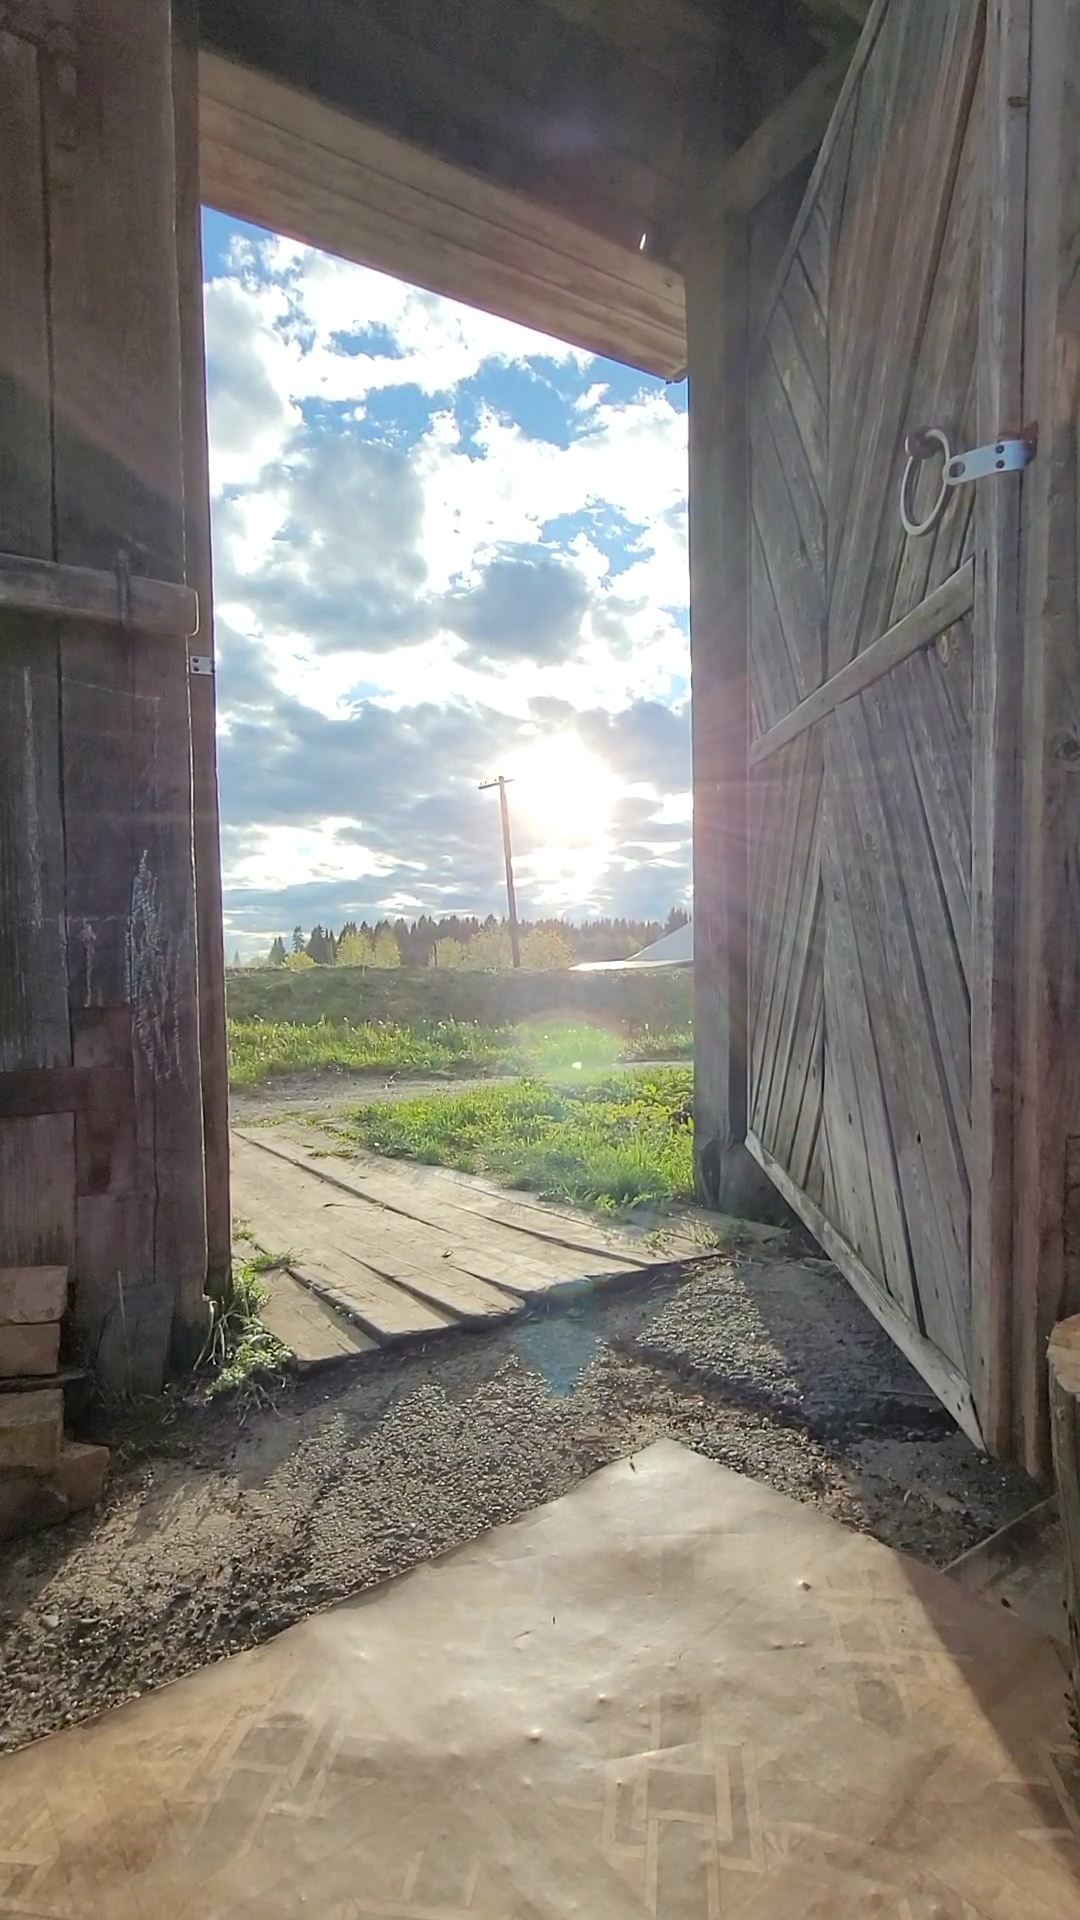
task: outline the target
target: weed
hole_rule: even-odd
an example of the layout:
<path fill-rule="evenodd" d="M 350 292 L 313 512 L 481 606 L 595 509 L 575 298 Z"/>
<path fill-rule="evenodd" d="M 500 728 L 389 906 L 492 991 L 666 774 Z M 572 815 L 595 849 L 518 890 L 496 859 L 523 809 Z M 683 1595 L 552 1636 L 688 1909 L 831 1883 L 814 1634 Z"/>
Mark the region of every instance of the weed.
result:
<path fill-rule="evenodd" d="M 258 1314 L 267 1294 L 260 1275 L 288 1263 L 291 1254 L 269 1255 L 254 1250 L 247 1258 L 233 1260 L 228 1286 L 220 1296 L 211 1300 L 211 1324 L 197 1369 L 207 1377 L 206 1396 L 243 1385 L 258 1368 L 280 1369 L 288 1350 L 263 1324 Z"/>

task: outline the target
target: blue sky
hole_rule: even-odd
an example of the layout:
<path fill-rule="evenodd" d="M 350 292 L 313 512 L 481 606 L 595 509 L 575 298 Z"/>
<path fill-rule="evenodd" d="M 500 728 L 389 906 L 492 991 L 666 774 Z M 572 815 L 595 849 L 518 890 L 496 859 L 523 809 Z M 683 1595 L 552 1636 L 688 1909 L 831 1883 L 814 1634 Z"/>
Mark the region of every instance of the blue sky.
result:
<path fill-rule="evenodd" d="M 502 868 L 496 802 L 477 783 L 496 772 L 511 774 L 518 892 L 524 914 L 661 914 L 687 898 L 690 854 L 685 391 L 474 310 L 206 212 L 204 238 L 227 948 L 249 957 L 294 925 L 382 915 L 502 910 Z"/>

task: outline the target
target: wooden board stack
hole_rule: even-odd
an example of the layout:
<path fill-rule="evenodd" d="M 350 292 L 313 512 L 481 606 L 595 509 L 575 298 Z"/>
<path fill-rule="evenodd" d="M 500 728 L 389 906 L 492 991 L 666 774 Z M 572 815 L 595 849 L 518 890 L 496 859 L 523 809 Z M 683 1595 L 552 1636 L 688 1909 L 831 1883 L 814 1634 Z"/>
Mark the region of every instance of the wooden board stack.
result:
<path fill-rule="evenodd" d="M 59 1367 L 61 1320 L 67 1304 L 68 1272 L 64 1266 L 40 1266 L 0 1268 L 0 1539 L 63 1520 L 71 1513 L 93 1505 L 101 1497 L 109 1456 L 107 1448 L 65 1438 L 63 1380 Z"/>

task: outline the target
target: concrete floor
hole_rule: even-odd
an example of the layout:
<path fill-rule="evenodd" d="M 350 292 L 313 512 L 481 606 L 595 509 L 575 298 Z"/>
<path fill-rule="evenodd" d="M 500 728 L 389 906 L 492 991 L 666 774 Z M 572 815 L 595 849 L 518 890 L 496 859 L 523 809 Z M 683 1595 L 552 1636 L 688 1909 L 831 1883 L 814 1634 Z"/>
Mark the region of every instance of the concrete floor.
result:
<path fill-rule="evenodd" d="M 1076 1754 L 1064 1718 L 1062 1665 L 1054 1644 L 925 1567 L 670 1442 L 660 1442 L 464 1549 L 122 1710 L 0 1760 L 0 1912 L 61 1920 L 467 1920 L 635 1920 L 1071 1920 L 1080 1913 Z"/>

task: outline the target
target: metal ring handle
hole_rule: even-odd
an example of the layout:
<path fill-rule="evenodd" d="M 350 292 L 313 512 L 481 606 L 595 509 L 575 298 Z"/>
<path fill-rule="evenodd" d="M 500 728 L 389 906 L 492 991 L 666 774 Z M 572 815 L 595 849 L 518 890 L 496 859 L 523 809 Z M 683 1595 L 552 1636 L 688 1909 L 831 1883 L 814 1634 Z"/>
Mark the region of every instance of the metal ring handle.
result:
<path fill-rule="evenodd" d="M 908 455 L 901 490 L 900 508 L 901 518 L 905 530 L 911 537 L 921 537 L 932 531 L 940 519 L 945 507 L 950 489 L 948 474 L 953 454 L 947 435 L 939 429 L 929 428 L 908 436 L 906 444 Z M 916 522 L 914 500 L 915 483 L 920 467 L 932 454 L 935 447 L 941 450 L 944 463 L 940 491 L 933 507 L 923 522 Z"/>

